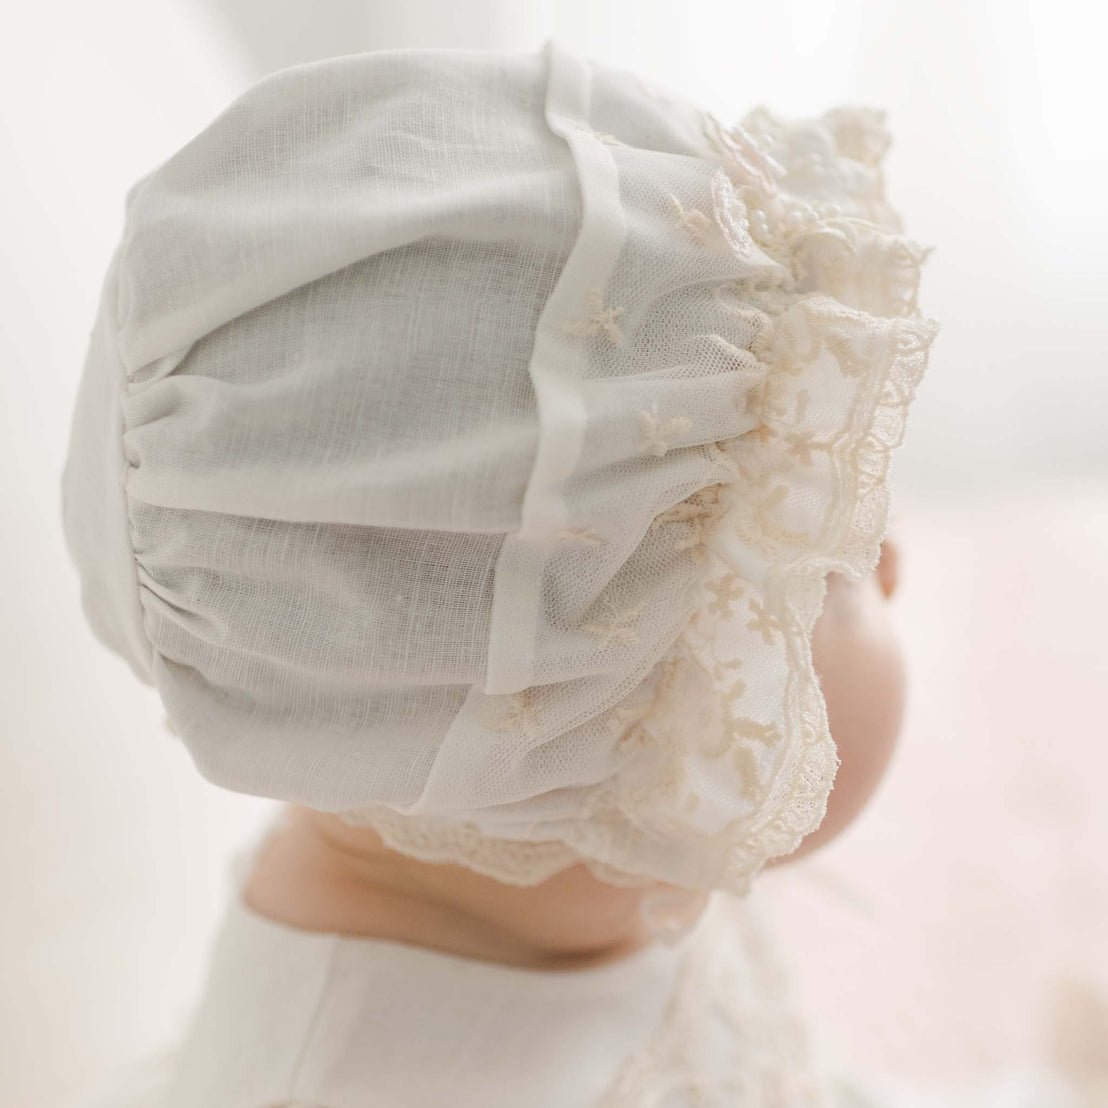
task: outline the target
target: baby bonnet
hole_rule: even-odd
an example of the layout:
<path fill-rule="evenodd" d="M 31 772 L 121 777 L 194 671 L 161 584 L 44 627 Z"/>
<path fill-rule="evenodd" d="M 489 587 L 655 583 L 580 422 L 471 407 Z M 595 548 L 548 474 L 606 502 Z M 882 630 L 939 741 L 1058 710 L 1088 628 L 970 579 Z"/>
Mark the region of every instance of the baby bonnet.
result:
<path fill-rule="evenodd" d="M 356 54 L 290 67 L 254 84 L 186 145 L 127 191 L 123 234 L 108 267 L 77 397 L 61 489 L 63 526 L 93 633 L 162 696 L 168 722 L 205 778 L 229 789 L 301 803 L 377 829 L 392 847 L 425 860 L 461 863 L 504 881 L 530 885 L 582 860 L 602 879 L 743 891 L 766 859 L 790 852 L 822 819 L 838 762 L 809 645 L 831 570 L 859 579 L 875 567 L 887 520 L 887 469 L 938 327 L 916 305 L 924 250 L 885 200 L 881 160 L 890 143 L 883 110 L 842 106 L 811 119 L 783 119 L 762 105 L 731 126 L 693 105 L 550 43 L 538 54 L 410 50 Z"/>

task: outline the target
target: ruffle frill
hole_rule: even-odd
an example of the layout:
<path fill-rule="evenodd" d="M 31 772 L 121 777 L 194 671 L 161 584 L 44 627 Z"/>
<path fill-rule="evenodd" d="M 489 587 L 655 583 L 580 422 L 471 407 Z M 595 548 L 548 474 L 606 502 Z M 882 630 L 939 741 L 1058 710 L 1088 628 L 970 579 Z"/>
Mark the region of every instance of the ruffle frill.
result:
<path fill-rule="evenodd" d="M 731 349 L 749 384 L 741 401 L 758 420 L 756 430 L 709 446 L 721 478 L 659 515 L 653 525 L 672 531 L 675 548 L 694 551 L 701 568 L 694 615 L 666 655 L 606 719 L 625 759 L 619 773 L 596 787 L 579 819 L 542 825 L 542 843 L 490 838 L 476 829 L 412 819 L 387 810 L 343 814 L 355 822 L 372 824 L 392 847 L 427 861 L 460 863 L 511 884 L 533 884 L 578 861 L 614 883 L 644 883 L 651 879 L 742 894 L 767 860 L 790 853 L 821 823 L 839 763 L 811 653 L 811 638 L 831 571 L 859 580 L 875 569 L 887 523 L 890 463 L 940 324 L 922 316 L 916 303 L 921 269 L 931 250 L 904 236 L 901 219 L 885 200 L 881 161 L 891 142 L 882 110 L 841 106 L 813 120 L 787 121 L 759 106 L 733 128 L 704 114 L 705 156 L 715 161 L 710 219 L 696 212 L 703 249 L 727 249 L 746 261 L 759 252 L 772 263 L 753 267 L 753 275 L 715 287 L 718 302 L 757 334 L 749 350 Z M 712 336 L 726 351 L 728 338 Z"/>

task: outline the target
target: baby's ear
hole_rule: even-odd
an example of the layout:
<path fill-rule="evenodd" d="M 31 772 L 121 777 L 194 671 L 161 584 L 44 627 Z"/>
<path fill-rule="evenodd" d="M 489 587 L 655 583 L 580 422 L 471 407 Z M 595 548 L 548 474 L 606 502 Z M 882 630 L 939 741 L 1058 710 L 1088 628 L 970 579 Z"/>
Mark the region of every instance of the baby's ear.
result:
<path fill-rule="evenodd" d="M 899 582 L 899 572 L 900 554 L 899 545 L 893 540 L 887 537 L 881 544 L 881 554 L 875 572 L 879 586 L 886 599 L 890 598 L 897 589 Z"/>

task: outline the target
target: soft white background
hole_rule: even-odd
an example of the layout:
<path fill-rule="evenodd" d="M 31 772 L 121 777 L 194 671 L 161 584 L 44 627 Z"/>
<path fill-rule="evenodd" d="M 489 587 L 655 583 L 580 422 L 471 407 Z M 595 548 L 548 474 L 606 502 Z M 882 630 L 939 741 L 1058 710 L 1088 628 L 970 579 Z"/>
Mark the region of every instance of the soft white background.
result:
<path fill-rule="evenodd" d="M 75 1104 L 117 1067 L 173 1033 L 197 983 L 208 938 L 226 892 L 226 861 L 271 812 L 270 803 L 208 786 L 163 727 L 159 700 L 86 630 L 60 530 L 59 482 L 72 404 L 104 269 L 120 232 L 126 187 L 181 146 L 248 85 L 273 69 L 313 58 L 397 45 L 535 48 L 552 32 L 584 54 L 640 73 L 733 119 L 759 102 L 785 114 L 814 114 L 842 102 L 886 108 L 895 143 L 886 160 L 889 194 L 918 240 L 938 247 L 926 265 L 921 308 L 944 324 L 894 473 L 905 582 L 896 605 L 914 675 L 904 744 L 874 804 L 842 839 L 810 860 L 766 876 L 758 895 L 781 926 L 803 1000 L 844 1055 L 878 1071 L 929 1082 L 983 1079 L 1009 1065 L 1055 1061 L 1093 1081 L 1108 1055 L 1108 816 L 1108 661 L 1108 366 L 1106 360 L 1108 142 L 1105 138 L 1104 14 L 1069 0 L 931 0 L 927 3 L 604 0 L 409 0 L 394 6 L 348 2 L 69 0 L 6 11 L 0 57 L 0 519 L 0 987 L 0 1105 L 27 1108 Z"/>

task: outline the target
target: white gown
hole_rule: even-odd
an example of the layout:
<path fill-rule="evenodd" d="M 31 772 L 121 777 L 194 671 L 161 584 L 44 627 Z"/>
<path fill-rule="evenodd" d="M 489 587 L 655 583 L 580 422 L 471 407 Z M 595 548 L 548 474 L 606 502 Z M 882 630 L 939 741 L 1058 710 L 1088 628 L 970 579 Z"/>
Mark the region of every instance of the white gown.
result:
<path fill-rule="evenodd" d="M 1089 1102 L 1059 1075 L 1029 1070 L 960 1089 L 937 1081 L 930 1089 L 850 1077 L 804 1025 L 759 912 L 756 894 L 741 900 L 719 892 L 694 927 L 673 945 L 659 942 L 618 961 L 582 970 L 551 972 L 498 965 L 384 940 L 305 932 L 263 917 L 241 900 L 241 882 L 256 847 L 235 859 L 234 890 L 212 947 L 203 988 L 180 1040 L 130 1070 L 81 1108 L 1086 1108 Z"/>
<path fill-rule="evenodd" d="M 236 885 L 210 953 L 205 982 L 182 1039 L 94 1100 L 97 1108 L 621 1108 L 814 1108 L 872 1103 L 821 1073 L 751 903 L 718 892 L 693 928 L 673 944 L 659 942 L 617 961 L 585 969 L 557 972 L 503 966 L 383 940 L 302 931 L 259 915 L 240 899 L 244 855 L 235 862 Z"/>

